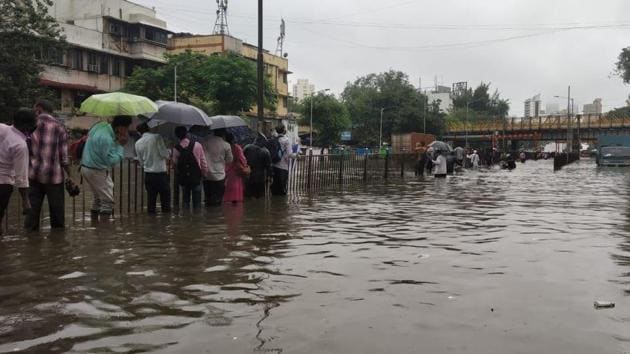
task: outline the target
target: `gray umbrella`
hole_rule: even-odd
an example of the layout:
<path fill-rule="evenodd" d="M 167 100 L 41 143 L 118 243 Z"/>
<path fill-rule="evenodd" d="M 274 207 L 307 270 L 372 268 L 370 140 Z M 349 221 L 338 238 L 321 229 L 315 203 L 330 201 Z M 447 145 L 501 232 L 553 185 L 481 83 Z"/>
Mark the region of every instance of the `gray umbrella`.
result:
<path fill-rule="evenodd" d="M 452 150 L 451 146 L 446 143 L 442 141 L 434 141 L 428 145 L 428 147 L 433 148 L 434 151 L 440 151 L 447 152 L 451 152 Z"/>
<path fill-rule="evenodd" d="M 155 127 L 156 126 L 162 123 L 170 123 L 174 125 L 193 126 L 197 125 L 200 126 L 212 126 L 212 120 L 199 108 L 184 103 L 165 101 L 157 101 L 158 111 L 150 117 Z"/>
<path fill-rule="evenodd" d="M 218 115 L 210 117 L 211 123 L 211 129 L 218 129 L 238 127 L 245 127 L 249 125 L 241 118 L 237 116 Z"/>

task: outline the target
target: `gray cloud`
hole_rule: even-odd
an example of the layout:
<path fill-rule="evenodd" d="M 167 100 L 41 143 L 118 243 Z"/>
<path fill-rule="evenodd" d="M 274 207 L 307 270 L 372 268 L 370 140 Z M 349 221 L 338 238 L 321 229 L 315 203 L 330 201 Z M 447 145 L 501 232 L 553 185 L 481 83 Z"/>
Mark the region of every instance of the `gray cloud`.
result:
<path fill-rule="evenodd" d="M 463 80 L 474 86 L 482 81 L 489 82 L 512 102 L 511 115 L 522 115 L 524 100 L 540 92 L 546 101 L 559 101 L 552 96 L 566 94 L 567 85 L 571 85 L 577 102 L 585 104 L 600 96 L 604 101 L 605 109 L 622 106 L 630 90 L 618 77 L 611 76 L 617 56 L 622 48 L 629 45 L 630 23 L 630 2 L 622 0 L 577 1 L 565 0 L 433 0 L 425 1 L 393 0 L 379 3 L 365 0 L 336 0 L 302 1 L 277 0 L 265 2 L 265 48 L 274 51 L 281 16 L 287 21 L 287 40 L 285 45 L 294 79 L 308 77 L 319 89 L 328 88 L 339 94 L 347 82 L 367 73 L 396 69 L 408 73 L 412 82 L 417 85 L 422 76 L 423 86 L 432 84 L 435 76 L 445 84 Z M 216 3 L 208 0 L 188 0 L 184 6 L 178 0 L 137 0 L 142 4 L 156 7 L 159 16 L 167 21 L 171 30 L 198 33 L 210 33 L 214 24 Z M 256 1 L 231 0 L 228 11 L 231 35 L 256 43 Z"/>

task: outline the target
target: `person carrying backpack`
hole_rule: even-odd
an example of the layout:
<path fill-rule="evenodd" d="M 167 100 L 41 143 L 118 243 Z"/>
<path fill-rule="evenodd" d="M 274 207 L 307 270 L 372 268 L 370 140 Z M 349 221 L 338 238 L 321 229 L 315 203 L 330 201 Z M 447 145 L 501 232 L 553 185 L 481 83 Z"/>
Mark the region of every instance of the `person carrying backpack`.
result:
<path fill-rule="evenodd" d="M 289 139 L 286 135 L 286 129 L 283 125 L 276 127 L 276 131 L 279 137 L 271 139 L 270 147 L 270 151 L 273 164 L 273 181 L 271 187 L 271 191 L 272 195 L 287 195 L 288 191 L 288 181 L 290 160 L 295 157 L 295 153 L 293 153 Z"/>
<path fill-rule="evenodd" d="M 188 138 L 186 127 L 180 126 L 175 129 L 175 134 L 180 141 L 175 147 L 173 153 L 173 157 L 178 183 L 182 189 L 183 209 L 190 209 L 191 199 L 193 210 L 199 209 L 201 205 L 202 182 L 202 178 L 207 176 L 208 167 L 202 144 Z"/>

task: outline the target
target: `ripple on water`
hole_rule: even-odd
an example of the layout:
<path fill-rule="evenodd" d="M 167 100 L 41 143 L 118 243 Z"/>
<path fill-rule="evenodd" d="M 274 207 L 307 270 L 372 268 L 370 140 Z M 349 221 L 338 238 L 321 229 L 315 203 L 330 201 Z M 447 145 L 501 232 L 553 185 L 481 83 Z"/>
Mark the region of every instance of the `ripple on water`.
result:
<path fill-rule="evenodd" d="M 630 176 L 625 170 L 596 170 L 592 164 L 581 163 L 554 174 L 550 162 L 528 162 L 511 173 L 499 170 L 460 174 L 443 181 L 413 179 L 326 193 L 310 199 L 249 201 L 240 210 L 214 209 L 184 216 L 148 218 L 143 215 L 100 227 L 69 227 L 63 240 L 10 237 L 0 240 L 0 352 L 119 352 L 196 353 L 211 350 L 222 353 L 265 352 L 455 352 L 460 351 L 491 353 L 514 352 L 566 352 L 577 353 L 630 351 L 626 334 L 630 315 L 625 304 L 630 293 Z M 591 302 L 600 298 L 612 299 L 619 305 L 610 311 L 593 311 Z"/>

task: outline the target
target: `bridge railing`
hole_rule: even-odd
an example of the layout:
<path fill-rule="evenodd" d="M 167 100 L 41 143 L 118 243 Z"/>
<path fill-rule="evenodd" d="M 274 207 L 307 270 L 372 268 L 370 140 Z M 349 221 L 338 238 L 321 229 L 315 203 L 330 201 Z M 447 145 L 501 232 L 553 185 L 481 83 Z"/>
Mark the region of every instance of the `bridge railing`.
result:
<path fill-rule="evenodd" d="M 630 117 L 617 117 L 602 115 L 578 115 L 569 119 L 565 116 L 551 116 L 532 118 L 494 118 L 472 122 L 448 122 L 447 127 L 448 133 L 453 134 L 476 134 L 499 132 L 526 132 L 560 130 L 565 130 L 569 128 L 594 129 L 630 128 Z"/>

